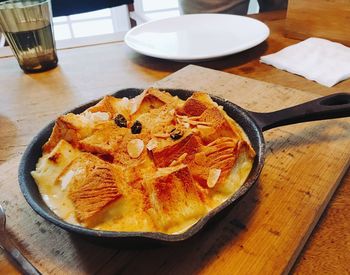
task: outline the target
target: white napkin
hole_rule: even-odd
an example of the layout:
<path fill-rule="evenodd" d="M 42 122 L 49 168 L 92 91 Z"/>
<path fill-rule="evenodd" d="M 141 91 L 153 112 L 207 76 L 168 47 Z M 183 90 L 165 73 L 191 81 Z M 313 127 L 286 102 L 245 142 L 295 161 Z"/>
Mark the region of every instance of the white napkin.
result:
<path fill-rule="evenodd" d="M 331 87 L 341 81 L 350 77 L 350 48 L 347 47 L 339 43 L 332 42 L 328 40 L 319 38 L 309 38 L 297 44 L 287 47 L 276 53 L 261 57 L 260 61 L 273 66 L 279 69 L 285 70 L 292 73 L 297 74 L 326 86 Z"/>

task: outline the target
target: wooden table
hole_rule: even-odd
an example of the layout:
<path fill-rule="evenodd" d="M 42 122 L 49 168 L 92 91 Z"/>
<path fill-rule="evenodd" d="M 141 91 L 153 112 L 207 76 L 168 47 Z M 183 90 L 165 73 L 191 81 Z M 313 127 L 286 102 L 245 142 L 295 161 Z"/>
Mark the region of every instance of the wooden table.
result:
<path fill-rule="evenodd" d="M 30 140 L 42 127 L 59 114 L 77 105 L 124 87 L 147 87 L 152 83 L 188 65 L 184 63 L 178 63 L 151 58 L 139 55 L 128 49 L 124 43 L 112 43 L 59 51 L 60 67 L 45 73 L 26 75 L 21 72 L 14 58 L 0 58 L 0 181 L 13 165 L 18 165 L 18 160 Z M 292 270 L 297 273 L 322 273 L 331 272 L 337 274 L 350 273 L 350 210 L 350 175 L 348 171 L 333 199 Z M 332 88 L 325 87 L 298 76 L 287 73 L 258 62 L 260 56 L 277 51 L 298 41 L 283 37 L 285 13 L 275 12 L 255 16 L 267 23 L 271 30 L 271 35 L 267 41 L 256 47 L 236 55 L 209 62 L 197 63 L 201 66 L 314 93 L 321 95 L 325 95 L 340 91 L 350 91 L 350 80 L 345 81 Z M 0 274 L 17 273 L 13 267 L 0 251 Z M 91 249 L 90 245 L 83 242 L 74 242 L 78 250 Z M 99 259 L 86 259 L 87 267 L 92 266 L 94 261 L 105 260 L 101 254 Z M 67 258 L 63 251 L 56 251 L 57 257 Z M 25 245 L 17 244 L 26 251 Z M 107 269 L 102 270 L 107 272 L 113 272 Z M 124 256 L 117 261 L 123 261 Z M 45 258 L 39 261 L 45 262 Z M 94 269 L 96 273 L 100 269 Z M 19 235 L 17 241 L 21 239 Z"/>

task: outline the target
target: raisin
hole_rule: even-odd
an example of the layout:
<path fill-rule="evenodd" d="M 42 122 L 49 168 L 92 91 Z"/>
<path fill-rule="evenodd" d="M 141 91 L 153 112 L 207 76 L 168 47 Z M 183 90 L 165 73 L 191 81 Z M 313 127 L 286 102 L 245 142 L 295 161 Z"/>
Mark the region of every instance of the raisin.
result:
<path fill-rule="evenodd" d="M 101 154 L 97 156 L 99 157 L 103 160 L 108 162 L 113 163 L 114 159 L 113 155 L 107 154 Z"/>
<path fill-rule="evenodd" d="M 184 134 L 182 130 L 180 129 L 174 128 L 174 129 L 170 131 L 170 136 L 173 140 L 177 140 L 181 138 L 183 135 Z"/>
<path fill-rule="evenodd" d="M 127 128 L 127 121 L 125 117 L 121 114 L 118 114 L 115 118 L 114 120 L 116 124 L 120 127 Z"/>
<path fill-rule="evenodd" d="M 132 126 L 131 125 L 131 130 L 132 134 L 137 134 L 141 133 L 142 128 L 142 124 L 138 121 L 136 120 Z"/>

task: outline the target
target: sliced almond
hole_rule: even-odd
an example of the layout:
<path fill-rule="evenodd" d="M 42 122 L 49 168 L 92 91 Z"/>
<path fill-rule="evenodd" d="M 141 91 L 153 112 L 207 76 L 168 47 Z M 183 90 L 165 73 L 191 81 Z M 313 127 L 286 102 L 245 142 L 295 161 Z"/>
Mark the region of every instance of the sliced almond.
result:
<path fill-rule="evenodd" d="M 153 135 L 155 136 L 153 137 L 162 138 L 166 138 L 170 137 L 170 134 L 168 133 L 158 133 Z"/>
<path fill-rule="evenodd" d="M 141 154 L 143 152 L 144 146 L 144 142 L 140 139 L 134 139 L 130 141 L 129 141 L 127 145 L 127 151 L 130 157 L 133 158 L 138 158 Z"/>
<path fill-rule="evenodd" d="M 207 181 L 207 185 L 209 188 L 213 188 L 215 186 L 219 179 L 221 173 L 221 169 L 213 168 L 212 167 L 209 171 L 209 173 Z"/>
<path fill-rule="evenodd" d="M 184 115 L 181 115 L 177 114 L 175 115 L 179 118 L 184 118 L 188 119 L 188 116 Z"/>
<path fill-rule="evenodd" d="M 183 153 L 179 158 L 171 162 L 170 166 L 169 164 L 170 167 L 179 165 L 180 164 L 184 161 L 187 156 L 187 153 Z"/>
<path fill-rule="evenodd" d="M 208 126 L 198 125 L 197 128 L 201 136 L 204 136 L 209 135 L 213 132 L 213 128 Z"/>
<path fill-rule="evenodd" d="M 186 122 L 182 124 L 184 125 L 183 126 L 186 128 L 190 128 L 190 124 Z"/>
<path fill-rule="evenodd" d="M 189 120 L 188 123 L 192 125 L 196 125 L 200 126 L 204 125 L 202 126 L 210 126 L 213 124 L 209 122 L 199 121 Z"/>
<path fill-rule="evenodd" d="M 184 161 L 188 154 L 187 153 L 183 153 L 178 159 L 179 163 L 180 162 Z"/>
<path fill-rule="evenodd" d="M 131 114 L 132 114 L 136 113 L 140 106 L 145 96 L 145 92 L 143 92 L 143 93 L 129 100 L 130 115 Z"/>
<path fill-rule="evenodd" d="M 191 117 L 185 116 L 177 115 L 176 121 L 180 124 L 188 123 L 188 124 L 196 126 L 197 125 L 205 125 L 209 126 L 213 124 L 211 122 L 199 121 L 200 117 L 196 116 Z"/>
<path fill-rule="evenodd" d="M 92 113 L 89 111 L 87 111 L 79 115 L 84 123 L 95 123 L 101 121 L 105 121 L 109 120 L 110 116 L 108 113 L 104 112 L 96 112 Z"/>
<path fill-rule="evenodd" d="M 139 102 L 138 102 L 135 100 L 130 100 L 129 103 L 130 114 L 132 115 L 133 114 L 137 111 L 139 106 Z"/>
<path fill-rule="evenodd" d="M 124 97 L 118 101 L 114 104 L 111 106 L 113 106 L 115 110 L 123 109 L 124 110 L 129 110 L 129 99 L 125 97 Z"/>
<path fill-rule="evenodd" d="M 198 119 L 201 117 L 199 116 L 192 116 L 188 117 L 190 116 L 176 114 L 177 117 L 184 119 L 192 119 L 193 120 Z"/>
<path fill-rule="evenodd" d="M 152 138 L 148 143 L 147 142 L 146 148 L 150 151 L 154 149 L 158 146 L 158 141 Z"/>

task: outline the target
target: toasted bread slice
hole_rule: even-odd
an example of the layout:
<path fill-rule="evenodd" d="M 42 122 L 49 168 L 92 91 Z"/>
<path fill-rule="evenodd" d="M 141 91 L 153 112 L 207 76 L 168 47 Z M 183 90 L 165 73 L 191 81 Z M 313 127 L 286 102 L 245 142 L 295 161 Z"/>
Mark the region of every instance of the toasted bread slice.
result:
<path fill-rule="evenodd" d="M 116 201 L 106 208 L 100 216 L 94 228 L 96 229 L 109 230 L 116 230 L 116 228 L 120 231 L 151 231 L 155 232 L 160 230 L 159 226 L 155 223 L 150 214 L 151 210 L 151 206 L 149 194 L 146 189 L 143 182 L 143 177 L 145 173 L 145 169 L 140 169 L 140 166 L 127 168 L 116 167 L 117 173 L 121 175 L 124 180 L 124 184 L 118 184 L 118 188 L 123 195 Z"/>
<path fill-rule="evenodd" d="M 209 95 L 205 93 L 199 92 L 197 92 L 187 99 L 182 107 L 177 110 L 179 114 L 184 114 L 190 116 L 199 116 L 206 110 L 212 107 L 216 107 L 218 105 L 214 102 L 213 102 Z"/>
<path fill-rule="evenodd" d="M 142 127 L 149 130 L 152 134 L 161 133 L 159 132 L 164 132 L 165 129 L 169 127 L 174 127 L 175 119 L 175 111 L 171 106 L 165 105 L 155 109 L 149 110 L 149 111 L 140 115 L 136 118 L 135 119 L 142 123 Z"/>
<path fill-rule="evenodd" d="M 204 188 L 208 188 L 207 183 L 209 172 L 212 168 L 220 169 L 221 172 L 219 180 L 224 179 L 233 167 L 239 154 L 239 140 L 225 137 L 216 140 L 212 143 L 201 147 L 199 152 L 194 155 L 192 159 L 188 159 L 189 168 L 195 180 L 197 180 Z"/>
<path fill-rule="evenodd" d="M 104 112 L 109 114 L 111 116 L 109 117 L 114 117 L 116 112 L 116 108 L 119 101 L 121 101 L 121 99 L 113 97 L 114 96 L 106 96 L 95 105 L 87 109 L 85 112 L 89 112 L 93 113 L 98 112 Z"/>
<path fill-rule="evenodd" d="M 117 114 L 122 114 L 124 117 L 129 118 L 130 114 L 129 105 L 129 99 L 127 98 L 116 98 L 112 96 L 105 96 L 104 98 L 95 105 L 87 109 L 85 112 L 89 112 L 93 113 L 98 112 L 104 112 L 109 114 L 110 118 L 114 118 Z"/>
<path fill-rule="evenodd" d="M 157 167 L 164 167 L 169 166 L 172 162 L 176 160 L 184 154 L 186 154 L 186 157 L 189 157 L 194 154 L 198 151 L 201 145 L 200 141 L 198 137 L 191 133 L 187 135 L 176 141 L 171 140 L 163 147 L 158 147 L 152 150 L 152 154 L 154 162 Z"/>
<path fill-rule="evenodd" d="M 39 160 L 36 166 L 36 170 L 31 172 L 31 174 L 37 183 L 41 193 L 47 195 L 51 195 L 52 190 L 55 189 L 55 185 L 57 182 L 57 180 L 67 166 L 76 158 L 81 155 L 81 152 L 75 148 L 65 140 L 61 140 L 50 153 L 44 154 Z"/>
<path fill-rule="evenodd" d="M 178 165 L 180 166 L 162 168 L 158 170 L 154 177 L 145 180 L 145 185 L 147 190 L 150 195 L 151 208 L 149 212 L 154 221 L 163 232 L 169 232 L 173 233 L 177 231 L 186 229 L 186 225 L 190 226 L 206 212 L 206 207 L 204 201 L 204 197 L 201 191 L 195 183 L 187 166 L 183 165 Z"/>
<path fill-rule="evenodd" d="M 236 159 L 234 165 L 231 170 L 226 174 L 226 169 L 224 172 L 225 176 L 219 180 L 219 181 L 212 190 L 218 194 L 223 194 L 224 198 L 235 193 L 242 185 L 246 180 L 252 168 L 254 160 L 255 152 L 247 142 L 243 141 L 239 141 L 235 149 L 236 153 Z"/>
<path fill-rule="evenodd" d="M 230 137 L 235 139 L 240 137 L 239 133 L 234 130 L 220 109 L 216 107 L 211 107 L 213 108 L 206 109 L 201 115 L 198 120 L 205 123 L 207 125 L 198 125 L 197 127 L 199 131 L 201 138 L 205 143 L 209 143 L 221 137 Z"/>
<path fill-rule="evenodd" d="M 217 205 L 226 199 L 228 195 L 234 194 L 241 186 L 245 181 L 248 176 L 252 166 L 255 154 L 250 145 L 246 141 L 234 139 L 226 137 L 222 137 L 209 144 L 206 146 L 202 146 L 200 151 L 191 158 L 185 160 L 193 177 L 203 188 L 207 190 L 209 197 L 213 199 L 214 205 Z M 217 172 L 217 177 L 214 182 L 211 182 L 212 178 L 211 172 Z"/>
<path fill-rule="evenodd" d="M 99 155 L 103 158 L 105 157 L 113 162 L 114 156 L 123 140 L 124 136 L 130 132 L 130 129 L 126 128 L 121 128 L 116 125 L 113 120 L 108 122 L 101 125 L 97 126 L 89 136 L 83 139 L 78 142 L 80 149 L 84 151 Z"/>
<path fill-rule="evenodd" d="M 160 108 L 160 107 L 165 105 L 170 106 L 176 106 L 176 103 L 180 100 L 176 97 L 172 97 L 169 93 L 153 88 L 148 88 L 150 89 L 146 89 L 143 93 L 131 100 L 131 113 L 134 118 L 153 109 Z"/>
<path fill-rule="evenodd" d="M 51 135 L 48 141 L 44 144 L 43 149 L 44 153 L 50 152 L 57 144 L 61 139 L 65 140 L 75 147 L 77 147 L 80 140 L 90 135 L 96 125 L 107 122 L 109 119 L 109 113 L 99 112 L 93 113 L 89 112 L 85 112 L 78 115 L 71 113 L 61 116 L 57 119 Z"/>
<path fill-rule="evenodd" d="M 77 220 L 84 224 L 91 224 L 99 213 L 107 206 L 121 197 L 122 195 L 117 185 L 118 181 L 122 181 L 122 179 L 118 177 L 113 165 L 101 160 L 97 157 L 88 153 L 83 153 L 80 157 L 75 159 L 67 169 L 75 172 L 70 181 L 68 188 L 68 196 L 73 203 L 75 210 Z"/>

